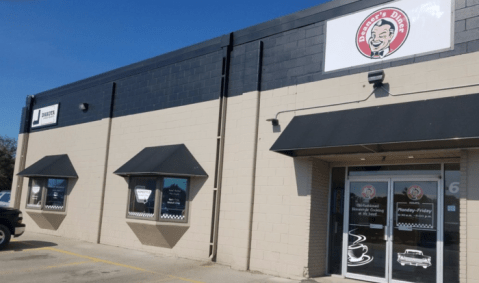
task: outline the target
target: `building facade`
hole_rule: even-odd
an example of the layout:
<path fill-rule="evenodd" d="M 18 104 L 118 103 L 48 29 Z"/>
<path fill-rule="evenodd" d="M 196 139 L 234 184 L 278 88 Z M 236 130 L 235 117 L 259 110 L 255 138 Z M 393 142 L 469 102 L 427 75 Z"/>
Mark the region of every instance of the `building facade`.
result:
<path fill-rule="evenodd" d="M 479 282 L 479 216 L 479 129 L 476 125 L 479 112 L 479 2 L 466 0 L 335 0 L 312 8 L 29 97 L 23 109 L 12 193 L 12 205 L 23 210 L 27 229 L 31 231 L 179 257 L 213 261 L 243 270 L 252 270 L 288 278 L 307 278 L 331 275 L 376 282 Z"/>

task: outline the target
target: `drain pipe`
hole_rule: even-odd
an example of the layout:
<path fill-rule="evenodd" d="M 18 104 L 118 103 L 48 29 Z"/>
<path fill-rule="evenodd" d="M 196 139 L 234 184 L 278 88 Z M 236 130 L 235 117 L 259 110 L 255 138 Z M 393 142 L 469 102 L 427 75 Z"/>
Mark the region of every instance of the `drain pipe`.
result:
<path fill-rule="evenodd" d="M 258 57 L 257 82 L 256 92 L 257 91 L 256 105 L 255 126 L 254 147 L 252 167 L 251 195 L 250 203 L 248 241 L 248 245 L 246 263 L 246 270 L 250 270 L 251 252 L 252 242 L 253 220 L 254 212 L 255 190 L 256 173 L 257 157 L 258 146 L 259 128 L 260 103 L 261 89 L 262 66 L 263 50 L 263 43 L 261 40 L 259 43 Z"/>
<path fill-rule="evenodd" d="M 97 244 L 100 244 L 101 238 L 102 222 L 103 218 L 104 206 L 106 186 L 107 173 L 109 158 L 110 144 L 111 134 L 111 130 L 113 115 L 113 106 L 115 97 L 116 87 L 116 83 L 113 81 L 110 99 L 109 103 L 108 124 L 107 136 L 105 154 L 104 168 L 102 184 L 102 190 L 100 206 L 100 210 L 98 226 L 97 239 Z"/>
<path fill-rule="evenodd" d="M 222 37 L 222 48 L 223 52 L 222 61 L 222 70 L 221 85 L 219 99 L 219 115 L 218 124 L 217 141 L 216 158 L 215 175 L 213 197 L 213 205 L 212 222 L 210 238 L 210 252 L 209 259 L 212 261 L 216 261 L 218 242 L 219 224 L 220 214 L 221 196 L 222 180 L 224 155 L 226 123 L 227 103 L 227 97 L 229 78 L 229 73 L 231 53 L 233 44 L 233 33 L 231 33 Z"/>

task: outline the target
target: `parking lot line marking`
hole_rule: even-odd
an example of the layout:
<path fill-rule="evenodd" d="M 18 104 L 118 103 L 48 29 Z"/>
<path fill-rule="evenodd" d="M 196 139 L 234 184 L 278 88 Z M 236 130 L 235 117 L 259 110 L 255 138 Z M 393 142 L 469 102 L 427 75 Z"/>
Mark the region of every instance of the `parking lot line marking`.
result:
<path fill-rule="evenodd" d="M 153 274 L 157 274 L 167 276 L 171 278 L 193 283 L 203 283 L 205 282 L 190 279 L 186 278 L 179 277 L 172 275 L 152 271 L 138 267 L 133 266 L 115 262 L 110 261 L 92 257 L 67 251 L 55 248 L 47 247 L 46 248 L 42 248 L 42 249 L 49 250 L 57 252 L 74 256 L 90 260 L 90 261 L 99 262 L 112 265 L 118 266 L 135 270 L 139 271 Z"/>
<path fill-rule="evenodd" d="M 70 266 L 79 265 L 92 262 L 93 261 L 88 261 L 76 262 L 58 265 L 48 266 L 40 267 L 36 268 L 18 269 L 9 271 L 1 272 L 0 271 L 0 275 L 5 275 L 17 273 L 27 273 L 36 271 L 43 270 L 58 268 Z"/>
<path fill-rule="evenodd" d="M 173 278 L 162 278 L 164 279 L 160 279 L 155 281 L 147 281 L 150 283 L 156 283 L 168 281 L 172 279 Z"/>

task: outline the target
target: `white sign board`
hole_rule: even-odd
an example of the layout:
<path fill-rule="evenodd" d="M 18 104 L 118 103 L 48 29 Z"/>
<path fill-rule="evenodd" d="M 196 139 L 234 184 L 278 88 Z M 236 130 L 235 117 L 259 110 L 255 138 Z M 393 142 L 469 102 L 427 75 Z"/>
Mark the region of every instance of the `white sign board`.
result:
<path fill-rule="evenodd" d="M 137 202 L 142 203 L 147 203 L 152 191 L 150 190 L 145 189 L 145 186 L 136 186 L 135 189 L 135 194 Z"/>
<path fill-rule="evenodd" d="M 31 127 L 33 128 L 37 127 L 50 125 L 58 123 L 57 122 L 59 104 L 55 104 L 57 105 L 53 105 L 34 110 L 33 112 L 32 119 L 32 123 Z"/>
<path fill-rule="evenodd" d="M 32 193 L 34 194 L 38 194 L 40 191 L 40 186 L 35 185 L 33 186 L 32 187 Z"/>
<path fill-rule="evenodd" d="M 452 37 L 452 16 L 452 0 L 429 0 L 425 1 L 411 0 L 399 0 L 365 10 L 350 15 L 327 21 L 326 36 L 325 72 L 374 63 L 380 63 L 387 60 L 409 57 L 441 50 L 445 50 L 453 48 Z"/>

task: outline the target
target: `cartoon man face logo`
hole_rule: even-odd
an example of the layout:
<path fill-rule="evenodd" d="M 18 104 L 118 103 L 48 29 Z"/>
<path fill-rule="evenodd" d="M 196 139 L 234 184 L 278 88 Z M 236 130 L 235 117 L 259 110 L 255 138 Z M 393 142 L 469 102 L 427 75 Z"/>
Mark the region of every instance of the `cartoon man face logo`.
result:
<path fill-rule="evenodd" d="M 392 23 L 386 20 L 379 20 L 374 26 L 371 32 L 371 36 L 369 40 L 369 44 L 371 51 L 371 58 L 376 58 L 378 57 L 383 58 L 389 53 L 390 49 L 390 44 L 394 37 L 396 28 Z"/>
<path fill-rule="evenodd" d="M 416 201 L 421 199 L 422 198 L 424 194 L 423 190 L 420 186 L 416 185 L 412 185 L 414 186 L 409 187 L 407 191 L 407 196 L 408 194 L 409 199 L 414 200 Z"/>
<path fill-rule="evenodd" d="M 382 59 L 392 54 L 401 48 L 408 36 L 410 29 L 410 22 L 406 13 L 399 9 L 395 8 L 383 8 L 369 15 L 362 23 L 357 31 L 356 40 L 356 44 L 359 52 L 364 56 L 370 59 Z"/>

